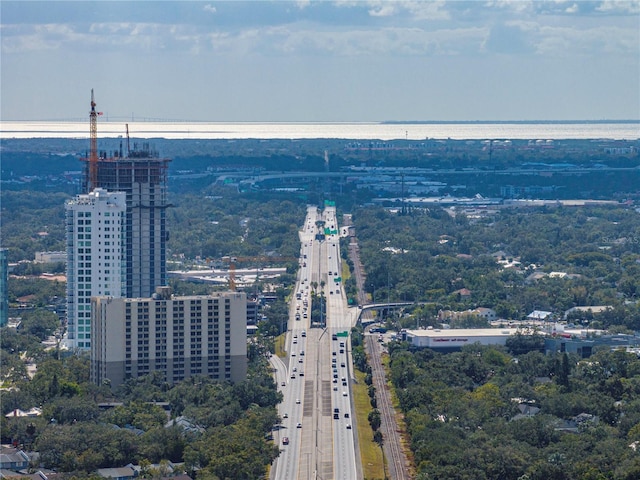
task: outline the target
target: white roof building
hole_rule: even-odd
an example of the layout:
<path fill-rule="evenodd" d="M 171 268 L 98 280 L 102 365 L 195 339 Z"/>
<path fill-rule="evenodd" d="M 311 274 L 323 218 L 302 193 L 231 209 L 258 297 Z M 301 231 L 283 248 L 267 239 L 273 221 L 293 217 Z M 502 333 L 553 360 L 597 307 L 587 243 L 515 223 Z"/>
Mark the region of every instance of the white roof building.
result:
<path fill-rule="evenodd" d="M 482 345 L 505 345 L 507 338 L 519 331 L 515 328 L 502 328 L 500 329 L 447 329 L 405 330 L 406 340 L 416 347 L 423 348 L 431 348 L 437 350 L 452 350 L 459 349 L 466 345 L 471 345 L 478 342 Z"/>
<path fill-rule="evenodd" d="M 543 311 L 533 310 L 527 317 L 528 320 L 535 320 L 540 321 L 548 319 L 552 314 L 552 312 L 547 311 Z"/>

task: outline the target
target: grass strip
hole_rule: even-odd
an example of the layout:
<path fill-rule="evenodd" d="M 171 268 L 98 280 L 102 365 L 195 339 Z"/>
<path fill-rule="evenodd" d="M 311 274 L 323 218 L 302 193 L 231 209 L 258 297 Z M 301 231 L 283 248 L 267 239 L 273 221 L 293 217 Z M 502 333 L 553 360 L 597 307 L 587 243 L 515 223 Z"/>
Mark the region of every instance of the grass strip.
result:
<path fill-rule="evenodd" d="M 364 373 L 356 370 L 355 373 L 357 381 L 353 386 L 353 397 L 356 417 L 356 421 L 363 474 L 364 479 L 372 480 L 375 479 L 383 479 L 385 476 L 385 471 L 384 462 L 381 449 L 373 440 L 373 432 L 369 424 L 368 415 L 372 409 L 368 392 L 368 388 L 364 380 Z"/>

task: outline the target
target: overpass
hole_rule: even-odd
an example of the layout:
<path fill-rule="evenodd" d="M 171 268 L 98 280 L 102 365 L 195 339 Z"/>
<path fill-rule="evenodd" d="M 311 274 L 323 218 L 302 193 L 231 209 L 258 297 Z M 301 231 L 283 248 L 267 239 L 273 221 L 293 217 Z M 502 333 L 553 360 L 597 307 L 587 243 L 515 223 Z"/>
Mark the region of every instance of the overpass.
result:
<path fill-rule="evenodd" d="M 381 303 L 362 305 L 358 305 L 359 312 L 356 319 L 356 323 L 361 321 L 362 313 L 369 311 L 379 311 L 399 308 L 407 306 L 421 305 L 433 302 L 390 302 L 388 303 Z"/>
<path fill-rule="evenodd" d="M 362 171 L 347 170 L 336 172 L 316 171 L 302 172 L 298 171 L 292 172 L 270 172 L 259 174 L 252 172 L 241 171 L 235 172 L 228 172 L 218 177 L 216 182 L 223 183 L 231 182 L 238 184 L 238 188 L 254 188 L 260 183 L 271 180 L 296 180 L 307 181 L 313 178 L 332 178 L 345 179 L 349 177 L 365 177 L 375 175 L 404 175 L 408 178 L 414 175 L 424 176 L 451 175 L 524 175 L 561 172 L 564 174 L 581 175 L 596 172 L 640 172 L 640 166 L 626 167 L 588 167 L 574 166 L 561 168 L 551 165 L 534 168 L 524 168 L 520 167 L 501 169 L 468 168 L 462 169 L 458 168 L 440 169 L 421 169 L 406 173 L 401 167 L 396 173 L 390 172 Z"/>

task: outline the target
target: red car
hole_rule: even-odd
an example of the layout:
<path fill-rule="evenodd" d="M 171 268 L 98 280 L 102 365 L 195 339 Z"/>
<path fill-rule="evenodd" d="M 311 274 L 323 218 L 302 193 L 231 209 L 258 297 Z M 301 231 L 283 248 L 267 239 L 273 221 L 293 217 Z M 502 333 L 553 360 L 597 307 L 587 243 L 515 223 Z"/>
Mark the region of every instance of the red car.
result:
<path fill-rule="evenodd" d="M 287 437 L 283 437 L 282 441 L 283 445 L 288 445 L 289 443 L 289 438 Z"/>

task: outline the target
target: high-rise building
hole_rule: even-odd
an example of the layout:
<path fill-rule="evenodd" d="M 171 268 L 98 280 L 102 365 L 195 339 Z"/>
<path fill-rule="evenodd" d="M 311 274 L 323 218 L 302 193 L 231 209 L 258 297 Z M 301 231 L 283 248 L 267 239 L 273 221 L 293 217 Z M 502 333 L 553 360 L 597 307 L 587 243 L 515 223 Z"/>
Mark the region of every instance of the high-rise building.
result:
<path fill-rule="evenodd" d="M 150 297 L 155 291 L 156 287 L 166 285 L 166 244 L 168 237 L 166 226 L 166 209 L 169 205 L 167 199 L 167 174 L 169 159 L 159 157 L 147 144 L 142 149 L 129 152 L 125 157 L 121 152 L 109 157 L 104 151 L 97 158 L 95 186 L 112 191 L 126 192 L 126 244 L 125 251 L 126 271 L 124 296 L 131 298 L 138 297 Z M 85 189 L 90 188 L 88 161 L 85 176 Z"/>
<path fill-rule="evenodd" d="M 126 269 L 125 257 L 126 221 L 126 195 L 122 192 L 110 192 L 97 187 L 91 193 L 78 195 L 66 203 L 67 291 L 67 324 L 66 343 L 70 349 L 88 350 L 91 345 L 91 297 L 98 295 L 121 296 L 125 293 L 124 284 Z"/>
<path fill-rule="evenodd" d="M 8 251 L 5 249 L 0 249 L 0 327 L 7 325 L 8 321 Z"/>
<path fill-rule="evenodd" d="M 168 383 L 175 383 L 194 375 L 203 375 L 219 380 L 239 381 L 244 379 L 247 371 L 246 294 L 237 292 L 219 292 L 204 296 L 172 296 L 169 287 L 161 287 L 152 298 L 131 298 L 93 297 L 92 302 L 91 380 L 98 385 L 108 383 L 113 388 L 132 378 L 156 372 L 162 373 Z"/>

